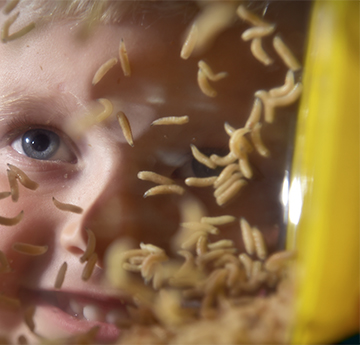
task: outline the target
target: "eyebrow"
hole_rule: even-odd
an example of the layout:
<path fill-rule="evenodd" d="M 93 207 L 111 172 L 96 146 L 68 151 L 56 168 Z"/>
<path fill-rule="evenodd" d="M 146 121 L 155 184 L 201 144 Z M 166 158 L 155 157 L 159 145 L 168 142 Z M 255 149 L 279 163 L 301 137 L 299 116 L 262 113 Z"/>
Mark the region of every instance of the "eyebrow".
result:
<path fill-rule="evenodd" d="M 55 96 L 49 97 L 43 97 L 35 95 L 30 95 L 23 93 L 26 95 L 19 95 L 19 92 L 13 92 L 6 95 L 2 95 L 0 98 L 0 118 L 8 116 L 28 116 L 32 113 L 42 113 L 44 116 L 47 112 L 49 115 L 49 120 L 53 120 L 55 118 L 61 120 L 68 118 L 71 114 L 71 112 L 63 98 Z"/>

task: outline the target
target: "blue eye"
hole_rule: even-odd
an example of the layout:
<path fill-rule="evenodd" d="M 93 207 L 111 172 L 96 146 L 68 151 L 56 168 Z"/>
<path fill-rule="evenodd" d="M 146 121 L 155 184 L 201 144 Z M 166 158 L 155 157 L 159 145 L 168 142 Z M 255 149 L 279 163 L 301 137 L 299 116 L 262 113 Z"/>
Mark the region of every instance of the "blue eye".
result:
<path fill-rule="evenodd" d="M 21 144 L 25 154 L 31 158 L 43 160 L 50 159 L 58 150 L 60 146 L 60 140 L 59 136 L 55 133 L 47 130 L 39 129 L 29 130 L 22 136 L 22 140 Z"/>
<path fill-rule="evenodd" d="M 30 158 L 40 160 L 52 160 L 50 161 L 58 160 L 73 163 L 76 158 L 72 151 L 64 142 L 57 133 L 53 131 L 39 128 L 37 129 L 29 129 L 12 143 L 12 147 L 19 153 L 25 155 Z"/>

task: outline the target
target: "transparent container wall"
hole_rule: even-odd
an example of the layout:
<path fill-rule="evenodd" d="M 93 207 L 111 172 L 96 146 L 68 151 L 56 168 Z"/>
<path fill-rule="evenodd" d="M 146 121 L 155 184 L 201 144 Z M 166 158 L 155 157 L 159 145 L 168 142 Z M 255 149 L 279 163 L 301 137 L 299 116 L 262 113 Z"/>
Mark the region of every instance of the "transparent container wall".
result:
<path fill-rule="evenodd" d="M 253 39 L 243 40 L 241 34 L 255 25 L 245 21 L 233 18 L 219 31 L 218 37 L 202 49 L 196 49 L 190 57 L 177 65 L 178 71 L 171 71 L 173 76 L 166 75 L 164 98 L 168 94 L 172 99 L 156 106 L 159 117 L 188 115 L 190 122 L 181 126 L 153 126 L 151 133 L 153 139 L 157 146 L 149 155 L 148 163 L 138 169 L 153 171 L 172 178 L 186 189 L 187 196 L 198 202 L 199 209 L 206 216 L 232 215 L 246 218 L 251 225 L 257 226 L 264 235 L 270 252 L 285 248 L 286 228 L 288 217 L 288 194 L 294 143 L 294 137 L 298 105 L 296 99 L 285 106 L 264 105 L 271 89 L 275 89 L 284 85 L 289 68 L 275 50 L 273 44 L 273 38 L 278 35 L 283 41 L 302 66 L 305 53 L 310 2 L 275 2 L 268 4 L 254 2 L 248 7 L 254 13 L 263 15 L 267 25 L 274 25 L 274 31 L 261 37 L 261 45 L 268 60 L 259 61 L 260 57 L 255 57 L 251 50 L 258 51 Z M 236 181 L 244 181 L 244 185 L 234 196 L 227 199 L 218 196 L 223 192 L 210 183 L 207 187 L 188 186 L 186 179 L 190 177 L 205 178 L 219 176 L 224 169 L 232 164 L 239 165 L 242 153 L 245 168 L 228 173 Z M 259 103 L 261 108 L 259 112 L 260 136 L 267 152 L 259 153 L 254 145 L 250 132 L 244 135 L 248 146 L 239 145 L 238 157 L 230 158 L 230 131 L 235 131 L 245 127 L 250 116 Z M 200 60 L 208 64 L 215 74 L 226 72 L 226 76 L 215 81 L 208 79 L 209 90 L 201 91 L 199 85 L 198 64 Z M 217 238 L 230 238 L 243 249 L 241 234 L 237 225 L 225 227 Z M 190 150 L 191 145 L 207 157 L 217 156 L 219 163 L 214 170 L 201 163 Z M 293 74 L 293 86 L 302 81 L 302 71 L 300 67 Z M 183 86 L 179 74 L 189 74 L 189 85 Z M 177 60 L 179 52 L 175 51 L 172 61 Z M 192 221 L 197 219 L 198 215 L 195 211 Z M 172 233 L 178 229 L 175 221 Z M 233 173 L 244 175 L 237 178 Z M 185 32 L 178 35 L 185 38 Z M 228 5 L 236 9 L 237 5 Z M 159 199 L 153 202 L 163 202 Z M 254 105 L 256 98 L 258 103 Z"/>
<path fill-rule="evenodd" d="M 311 1 L 244 2 L 226 1 L 139 2 L 123 2 L 126 10 L 116 26 L 98 25 L 100 1 L 84 25 L 71 23 L 57 28 L 56 11 L 44 21 L 21 32 L 23 22 L 14 17 L 3 28 L 4 57 L 17 64 L 0 74 L 10 86 L 17 77 L 25 90 L 55 90 L 51 97 L 27 104 L 33 93 L 27 91 L 21 110 L 16 109 L 15 134 L 0 147 L 9 162 L 21 168 L 41 185 L 36 191 L 21 188 L 17 207 L 24 207 L 24 218 L 0 244 L 0 303 L 16 306 L 10 313 L 0 305 L 0 336 L 18 341 L 23 334 L 35 341 L 85 334 L 87 338 L 102 343 L 117 342 L 120 327 L 129 328 L 129 310 L 135 305 L 147 313 L 133 318 L 156 313 L 156 327 L 161 326 L 162 342 L 183 320 L 212 320 L 225 305 L 222 297 L 249 297 L 251 301 L 272 301 L 282 276 L 282 265 L 276 272 L 266 271 L 266 261 L 274 252 L 295 249 L 299 256 L 297 315 L 294 342 L 304 343 L 323 340 L 325 322 L 317 312 L 323 308 L 301 309 L 320 299 L 320 288 L 331 279 L 350 283 L 358 270 L 352 263 L 356 241 L 341 242 L 344 263 L 351 271 L 338 266 L 320 266 L 335 252 L 339 227 L 354 230 L 354 210 L 341 205 L 349 212 L 338 216 L 334 207 L 322 210 L 343 186 L 350 190 L 357 171 L 350 169 L 351 156 L 356 158 L 354 105 L 342 104 L 354 121 L 348 128 L 337 110 L 338 89 L 345 95 L 348 67 L 358 73 L 355 56 L 346 54 L 351 42 L 356 41 L 358 27 L 339 30 L 351 8 L 339 2 L 318 18 L 322 6 L 327 9 L 327 1 L 313 9 Z M 184 259 L 197 266 L 211 285 L 212 270 L 223 273 L 207 253 L 220 248 L 234 262 L 241 285 L 232 275 L 234 286 L 204 287 L 195 291 L 193 299 L 179 300 L 177 295 L 160 295 L 154 278 L 155 265 L 144 274 L 144 257 L 153 254 L 166 269 L 177 269 Z M 74 155 L 65 150 L 66 164 L 45 162 L 46 141 L 52 141 L 49 130 L 67 138 Z M 281 328 L 278 333 L 265 325 L 272 342 L 286 342 L 293 300 L 288 297 L 288 314 L 282 314 L 282 308 L 266 309 L 271 323 L 276 312 Z M 43 250 L 29 259 L 10 239 L 16 232 L 16 242 L 32 243 L 26 250 Z M 159 300 L 169 311 L 177 302 L 182 308 L 174 320 L 157 309 Z M 38 126 L 41 130 L 33 139 L 38 156 L 23 158 L 34 153 L 24 143 Z M 309 322 L 324 322 L 315 330 L 320 338 L 302 334 Z M 250 223 L 251 251 L 240 226 L 240 218 Z M 135 248 L 140 251 L 132 261 L 124 262 L 121 250 Z M 219 338 L 219 344 L 238 342 L 238 327 L 233 327 L 233 338 Z M 314 225 L 313 221 L 324 217 L 331 212 L 337 221 Z M 224 224 L 208 224 L 205 217 L 227 216 Z M 128 275 L 118 275 L 125 263 L 135 283 L 126 285 Z M 271 342 L 266 333 L 255 331 L 257 343 Z M 184 289 L 164 279 L 164 290 Z M 210 325 L 204 334 L 213 331 L 225 337 L 228 333 Z M 328 230 L 333 236 L 331 245 L 321 245 Z M 6 172 L 0 176 L 1 187 L 9 187 Z M 332 341 L 348 332 L 333 332 L 326 340 Z M 358 201 L 350 191 L 341 196 L 342 200 L 354 198 L 353 207 Z M 54 111 L 53 99 L 58 98 L 62 111 Z M 57 280 L 58 268 L 63 269 L 64 281 Z M 17 66 L 30 69 L 23 73 L 15 73 Z M 335 315 L 339 295 L 331 311 L 327 315 Z M 326 43 L 324 58 L 319 60 L 319 52 Z M 263 320 L 261 309 L 252 320 Z M 22 324 L 21 331 L 11 329 L 17 322 Z M 261 281 L 253 267 L 263 270 Z M 346 147 L 347 161 L 338 147 Z M 338 170 L 338 159 L 348 168 Z M 345 225 L 339 224 L 343 216 L 350 222 Z M 309 36 L 309 23 L 311 14 L 314 18 Z M 126 55 L 132 72 L 126 71 Z M 24 112 L 29 122 L 24 124 L 21 119 Z M 328 276 L 317 274 L 325 267 Z M 321 181 L 321 189 L 318 193 L 316 181 Z M 99 325 L 98 336 L 91 333 Z M 128 303 L 126 293 L 135 299 Z M 23 140 L 22 147 L 12 141 Z M 348 179 L 344 171 L 355 174 Z M 11 36 L 17 30 L 24 35 Z M 10 19 L 3 11 L 2 20 Z M 249 325 L 241 334 L 252 330 Z M 328 271 L 336 267 L 336 275 Z M 357 93 L 355 82 L 351 91 Z M 321 205 L 320 212 L 313 205 Z"/>

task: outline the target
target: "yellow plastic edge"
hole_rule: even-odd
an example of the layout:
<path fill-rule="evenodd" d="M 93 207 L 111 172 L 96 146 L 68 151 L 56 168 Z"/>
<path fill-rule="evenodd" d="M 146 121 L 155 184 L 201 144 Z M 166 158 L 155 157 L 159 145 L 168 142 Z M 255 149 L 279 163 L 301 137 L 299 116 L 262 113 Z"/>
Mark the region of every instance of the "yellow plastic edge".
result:
<path fill-rule="evenodd" d="M 295 316 L 295 325 L 292 331 L 292 344 L 325 344 L 337 342 L 354 333 L 359 331 L 359 112 L 359 1 L 316 1 L 313 7 L 304 72 L 304 91 L 300 105 L 290 186 L 289 201 L 289 218 L 287 248 L 296 248 L 298 253 Z"/>

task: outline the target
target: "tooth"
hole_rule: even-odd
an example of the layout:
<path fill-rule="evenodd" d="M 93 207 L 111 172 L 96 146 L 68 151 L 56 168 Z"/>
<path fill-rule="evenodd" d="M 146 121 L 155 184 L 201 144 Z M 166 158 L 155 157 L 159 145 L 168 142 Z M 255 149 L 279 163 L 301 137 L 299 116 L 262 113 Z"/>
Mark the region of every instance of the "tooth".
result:
<path fill-rule="evenodd" d="M 86 305 L 83 309 L 83 314 L 85 318 L 89 321 L 104 321 L 105 316 L 101 309 L 98 307 L 94 305 Z"/>
<path fill-rule="evenodd" d="M 71 300 L 70 298 L 69 305 L 74 314 L 78 315 L 82 315 L 83 313 L 83 308 L 79 303 L 72 299 Z"/>
<path fill-rule="evenodd" d="M 128 319 L 128 318 L 127 314 L 123 311 L 116 309 L 109 311 L 106 316 L 106 322 L 109 323 L 116 324 L 121 320 Z"/>

